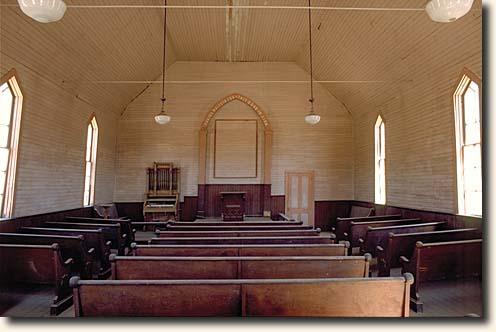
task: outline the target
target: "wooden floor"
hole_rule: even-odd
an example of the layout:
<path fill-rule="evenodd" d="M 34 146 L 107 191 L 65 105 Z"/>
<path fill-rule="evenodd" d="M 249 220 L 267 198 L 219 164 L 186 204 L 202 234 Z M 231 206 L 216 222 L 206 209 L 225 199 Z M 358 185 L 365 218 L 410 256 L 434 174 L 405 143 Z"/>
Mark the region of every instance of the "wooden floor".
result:
<path fill-rule="evenodd" d="M 421 291 L 421 296 L 424 303 L 424 313 L 416 313 L 411 309 L 410 316 L 415 318 L 428 317 L 462 317 L 471 313 L 476 314 L 482 317 L 483 311 L 483 298 L 482 283 L 478 280 L 456 280 L 452 281 L 438 281 L 423 284 Z M 49 311 L 53 296 L 53 292 L 50 288 L 44 287 L 24 287 L 13 290 L 9 289 L 9 297 L 6 297 L 4 293 L 0 290 L 0 315 L 10 317 L 49 317 Z M 154 232 L 137 232 L 136 238 L 145 242 L 149 239 L 154 236 Z M 71 307 L 56 317 L 74 317 L 74 309 L 72 305 Z M 377 272 L 374 259 L 371 266 L 371 270 L 372 276 L 376 276 Z M 397 268 L 392 270 L 392 276 L 396 276 L 401 275 L 401 269 Z M 328 232 L 322 232 L 320 236 L 329 236 Z"/>

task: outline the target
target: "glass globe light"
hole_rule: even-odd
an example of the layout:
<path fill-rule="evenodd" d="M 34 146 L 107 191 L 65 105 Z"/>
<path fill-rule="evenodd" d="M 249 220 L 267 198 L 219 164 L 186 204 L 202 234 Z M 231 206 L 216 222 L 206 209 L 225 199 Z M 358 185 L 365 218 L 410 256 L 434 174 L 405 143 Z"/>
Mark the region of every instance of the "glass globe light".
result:
<path fill-rule="evenodd" d="M 160 125 L 164 125 L 169 123 L 171 120 L 171 116 L 170 116 L 166 114 L 161 112 L 161 113 L 155 116 L 154 118 L 156 123 Z"/>
<path fill-rule="evenodd" d="M 428 15 L 433 21 L 438 22 L 446 23 L 455 21 L 460 18 L 467 14 L 470 10 L 473 4 L 473 0 L 432 0 L 427 3 L 425 9 Z"/>
<path fill-rule="evenodd" d="M 307 122 L 309 124 L 314 125 L 320 122 L 321 118 L 321 116 L 313 113 L 310 113 L 305 116 L 305 122 Z"/>
<path fill-rule="evenodd" d="M 18 0 L 18 3 L 23 13 L 35 20 L 42 23 L 46 23 L 55 22 L 61 19 L 64 15 L 67 7 L 63 0 Z"/>

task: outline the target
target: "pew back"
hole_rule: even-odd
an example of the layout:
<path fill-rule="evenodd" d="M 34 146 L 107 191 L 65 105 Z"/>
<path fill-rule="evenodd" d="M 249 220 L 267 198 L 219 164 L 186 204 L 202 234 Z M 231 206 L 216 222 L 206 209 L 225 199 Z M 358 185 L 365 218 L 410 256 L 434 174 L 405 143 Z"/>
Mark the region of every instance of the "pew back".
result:
<path fill-rule="evenodd" d="M 126 244 L 128 246 L 135 241 L 135 230 L 132 225 L 132 221 L 128 219 L 104 219 L 100 218 L 78 217 L 65 217 L 65 222 L 87 223 L 108 224 L 106 223 L 113 224 L 120 224 L 121 236 L 125 234 Z"/>
<path fill-rule="evenodd" d="M 277 231 L 300 230 L 312 230 L 314 226 L 308 225 L 272 226 L 231 226 L 229 222 L 229 225 L 215 226 L 192 226 L 172 225 L 168 225 L 166 228 L 167 231 L 194 231 L 192 232 L 201 231 L 265 231 Z"/>
<path fill-rule="evenodd" d="M 111 255 L 112 267 L 112 279 L 123 280 L 167 280 L 222 279 L 283 279 L 306 278 L 334 278 L 367 277 L 369 272 L 370 255 L 361 256 L 335 256 L 331 257 L 313 256 L 245 257 L 170 257 L 156 256 L 152 257 L 138 256 L 119 256 Z"/>
<path fill-rule="evenodd" d="M 408 274 L 403 277 L 395 278 L 352 278 L 269 280 L 167 280 L 132 280 L 87 281 L 74 278 L 70 281 L 74 291 L 76 317 L 124 317 L 209 316 L 242 316 L 319 317 L 409 317 L 409 289 L 412 282 L 412 276 Z"/>
<path fill-rule="evenodd" d="M 413 219 L 404 219 L 388 220 L 384 221 L 380 220 L 381 221 L 375 221 L 357 222 L 353 221 L 350 223 L 350 227 L 349 240 L 352 247 L 356 247 L 360 246 L 359 238 L 364 238 L 367 232 L 369 227 L 379 227 L 383 226 L 383 227 L 399 225 L 416 224 L 421 223 L 420 219 L 417 218 Z"/>
<path fill-rule="evenodd" d="M 179 237 L 175 238 L 167 238 L 163 237 L 157 238 L 153 238 L 150 240 L 150 244 L 160 244 L 164 245 L 166 244 L 170 245 L 175 244 L 181 245 L 192 244 L 202 245 L 221 244 L 291 244 L 329 244 L 334 243 L 334 239 L 332 237 L 314 236 L 298 237 L 295 236 L 291 237 L 222 237 L 200 238 L 183 238 Z"/>
<path fill-rule="evenodd" d="M 318 244 L 268 245 L 140 245 L 132 244 L 131 248 L 133 256 L 346 256 L 349 243 L 342 243 L 340 244 Z"/>
<path fill-rule="evenodd" d="M 318 236 L 320 233 L 320 228 L 315 230 L 298 230 L 276 231 L 269 230 L 245 231 L 169 231 L 171 230 L 163 231 L 156 231 L 156 235 L 159 237 L 200 237 L 204 238 L 213 237 L 276 237 L 299 236 Z"/>
<path fill-rule="evenodd" d="M 202 221 L 188 222 L 170 221 L 167 225 L 176 226 L 235 226 L 293 226 L 303 225 L 303 221 L 253 221 L 231 222 L 222 222 Z"/>
<path fill-rule="evenodd" d="M 336 221 L 336 225 L 334 231 L 337 240 L 345 240 L 350 233 L 350 228 L 352 220 L 356 222 L 375 221 L 396 220 L 401 219 L 401 215 L 397 214 L 398 215 L 384 215 L 380 216 L 358 217 L 344 218 L 338 217 Z"/>

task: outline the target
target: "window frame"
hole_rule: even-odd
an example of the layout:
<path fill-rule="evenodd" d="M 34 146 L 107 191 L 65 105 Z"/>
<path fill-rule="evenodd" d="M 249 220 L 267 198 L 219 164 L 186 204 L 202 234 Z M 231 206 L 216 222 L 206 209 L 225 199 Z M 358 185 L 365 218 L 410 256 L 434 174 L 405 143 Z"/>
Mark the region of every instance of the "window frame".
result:
<path fill-rule="evenodd" d="M 376 119 L 374 126 L 374 203 L 377 204 L 386 205 L 387 200 L 386 189 L 386 157 L 385 130 L 386 122 L 383 115 L 379 113 Z M 378 172 L 381 168 L 379 164 L 383 160 L 383 178 L 382 187 L 383 197 L 378 197 L 378 186 L 382 186 L 378 182 Z M 384 135 L 379 136 L 378 133 L 381 129 L 381 126 L 384 126 Z M 383 152 L 384 157 L 378 157 L 379 146 L 381 147 L 380 151 Z"/>
<path fill-rule="evenodd" d="M 464 97 L 472 82 L 478 86 L 479 98 L 479 115 L 480 137 L 479 141 L 480 147 L 481 173 L 481 178 L 483 175 L 483 153 L 482 149 L 483 144 L 482 105 L 482 92 L 483 88 L 481 79 L 465 67 L 457 82 L 453 95 L 453 103 L 455 146 L 455 164 L 454 171 L 456 175 L 455 180 L 455 188 L 454 192 L 455 196 L 455 210 L 458 215 L 477 217 L 482 217 L 482 215 L 469 214 L 466 210 L 465 205 L 464 156 L 464 147 L 469 145 L 464 144 L 466 135 Z"/>
<path fill-rule="evenodd" d="M 95 205 L 95 197 L 96 175 L 96 170 L 98 147 L 98 139 L 99 131 L 98 122 L 95 114 L 92 114 L 89 119 L 86 123 L 85 129 L 86 135 L 85 134 L 84 157 L 84 167 L 83 182 L 82 203 L 83 207 L 89 207 Z M 87 190 L 86 183 L 87 164 L 88 140 L 88 129 L 91 125 L 92 129 L 92 134 L 90 156 L 91 171 L 90 172 L 90 181 L 88 191 L 89 191 L 88 202 L 85 201 L 85 194 Z"/>
<path fill-rule="evenodd" d="M 17 72 L 15 69 L 12 69 L 0 78 L 0 86 L 6 83 L 8 85 L 13 97 L 11 113 L 11 121 L 9 128 L 8 141 L 10 142 L 9 149 L 9 155 L 6 173 L 4 196 L 1 202 L 0 216 L 0 220 L 10 219 L 13 215 L 15 203 L 16 179 L 17 178 L 18 166 L 19 150 L 21 138 L 20 134 L 22 126 L 22 116 L 24 109 L 26 95 L 22 86 L 21 81 Z"/>

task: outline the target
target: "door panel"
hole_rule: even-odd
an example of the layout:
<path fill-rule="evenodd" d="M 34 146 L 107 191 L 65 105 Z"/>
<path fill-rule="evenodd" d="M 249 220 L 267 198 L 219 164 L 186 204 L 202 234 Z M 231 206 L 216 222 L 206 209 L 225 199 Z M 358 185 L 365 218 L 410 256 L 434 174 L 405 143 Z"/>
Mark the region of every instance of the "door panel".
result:
<path fill-rule="evenodd" d="M 306 171 L 304 172 L 286 172 L 286 184 L 285 186 L 286 190 L 285 194 L 286 200 L 286 214 L 297 221 L 303 221 L 304 224 L 310 225 L 314 225 L 314 171 Z"/>

